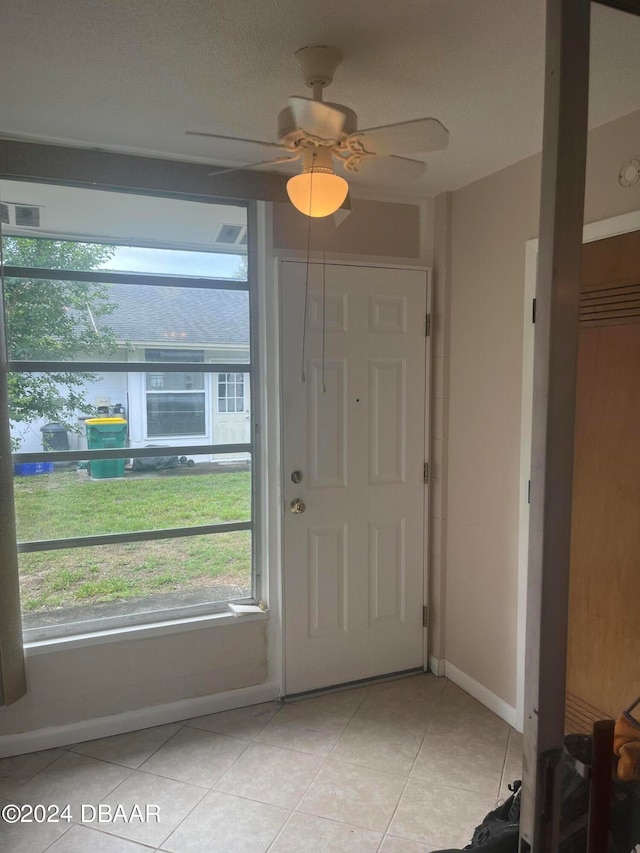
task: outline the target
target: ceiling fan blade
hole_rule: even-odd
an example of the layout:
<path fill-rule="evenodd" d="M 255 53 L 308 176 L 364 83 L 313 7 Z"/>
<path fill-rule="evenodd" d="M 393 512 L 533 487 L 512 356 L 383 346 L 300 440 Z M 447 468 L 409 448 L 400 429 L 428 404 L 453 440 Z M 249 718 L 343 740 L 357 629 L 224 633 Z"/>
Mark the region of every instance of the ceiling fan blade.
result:
<path fill-rule="evenodd" d="M 339 137 L 345 122 L 345 115 L 340 111 L 320 101 L 292 95 L 289 99 L 289 104 L 296 127 L 303 130 L 311 136 L 322 142 L 335 142 Z"/>
<path fill-rule="evenodd" d="M 293 156 L 285 156 L 269 160 L 265 160 L 250 164 L 227 168 L 217 169 L 211 172 L 207 173 L 209 177 L 215 177 L 237 171 L 256 169 L 265 166 L 273 166 L 290 162 L 293 162 L 299 159 L 300 154 L 293 154 Z"/>
<path fill-rule="evenodd" d="M 364 158 L 355 172 L 346 170 L 340 158 L 333 158 L 338 167 L 337 170 L 348 179 L 355 174 L 362 175 L 366 182 L 372 184 L 378 183 L 389 184 L 409 183 L 418 179 L 425 171 L 428 166 L 424 162 L 402 157 L 390 156 Z"/>
<path fill-rule="evenodd" d="M 424 118 L 360 131 L 351 136 L 359 139 L 367 151 L 381 156 L 406 153 L 414 153 L 441 150 L 447 146 L 449 138 L 449 131 L 435 118 Z"/>
<path fill-rule="evenodd" d="M 278 143 L 267 142 L 258 140 L 221 135 L 207 132 L 191 131 L 185 131 L 185 135 L 196 136 L 234 142 L 249 143 L 271 148 L 282 148 Z"/>

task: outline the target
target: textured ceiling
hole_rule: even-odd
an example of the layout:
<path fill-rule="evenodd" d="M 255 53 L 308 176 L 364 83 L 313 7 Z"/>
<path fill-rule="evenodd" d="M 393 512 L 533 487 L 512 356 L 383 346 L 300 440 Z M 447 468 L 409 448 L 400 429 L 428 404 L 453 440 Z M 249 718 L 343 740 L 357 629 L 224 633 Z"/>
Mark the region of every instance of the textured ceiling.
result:
<path fill-rule="evenodd" d="M 411 187 L 394 187 L 394 196 L 433 194 L 462 186 L 541 149 L 544 51 L 544 3 L 537 0 L 301 0 L 54 0 L 0 0 L 0 135 L 59 141 L 229 165 L 249 162 L 243 147 L 185 136 L 185 128 L 275 141 L 275 118 L 290 94 L 307 94 L 292 53 L 309 43 L 337 46 L 344 58 L 326 98 L 354 108 L 361 128 L 426 116 L 437 116 L 452 132 L 448 150 L 424 156 L 430 166 L 424 178 Z M 592 14 L 591 126 L 598 125 L 640 108 L 640 19 L 596 5 Z"/>

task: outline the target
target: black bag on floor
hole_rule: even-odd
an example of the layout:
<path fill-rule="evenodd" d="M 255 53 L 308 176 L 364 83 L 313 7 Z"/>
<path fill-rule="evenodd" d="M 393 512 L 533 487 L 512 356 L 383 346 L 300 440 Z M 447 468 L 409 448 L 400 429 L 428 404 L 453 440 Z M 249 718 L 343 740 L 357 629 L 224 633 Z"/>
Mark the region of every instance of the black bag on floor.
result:
<path fill-rule="evenodd" d="M 521 781 L 516 780 L 509 787 L 514 793 L 500 806 L 489 813 L 475 830 L 470 844 L 464 850 L 480 850 L 484 853 L 518 853 L 519 839 Z M 561 830 L 570 835 L 560 843 L 560 853 L 583 853 L 586 841 L 586 815 L 588 811 L 589 790 L 587 781 L 574 770 L 571 760 L 566 756 L 562 756 L 561 763 L 562 793 Z M 435 853 L 460 853 L 459 849 L 446 849 Z"/>
<path fill-rule="evenodd" d="M 521 782 L 518 780 L 508 787 L 514 792 L 501 806 L 488 813 L 480 825 L 476 827 L 471 842 L 463 849 L 468 850 L 480 848 L 487 853 L 518 853 L 520 810 L 520 796 Z M 446 849 L 435 853 L 459 853 L 459 851 L 452 849 Z"/>

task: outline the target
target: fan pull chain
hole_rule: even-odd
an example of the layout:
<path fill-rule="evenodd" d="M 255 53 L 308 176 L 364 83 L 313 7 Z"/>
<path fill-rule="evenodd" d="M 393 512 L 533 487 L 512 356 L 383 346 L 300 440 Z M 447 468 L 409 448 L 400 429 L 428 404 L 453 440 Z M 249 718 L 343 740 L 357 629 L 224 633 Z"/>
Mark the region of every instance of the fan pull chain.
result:
<path fill-rule="evenodd" d="M 321 379 L 321 389 L 323 394 L 326 394 L 325 373 L 325 350 L 326 328 L 326 240 L 326 228 L 325 230 L 323 244 L 322 269 L 322 356 Z"/>
<path fill-rule="evenodd" d="M 311 227 L 312 218 L 309 214 L 308 219 L 306 261 L 304 310 L 303 325 L 302 354 L 301 375 L 301 382 L 306 383 L 305 365 L 306 359 L 306 335 L 307 321 L 308 299 L 309 281 L 310 259 Z M 309 188 L 309 213 L 311 210 L 313 175 L 313 169 L 316 157 L 315 151 L 312 156 L 312 161 Z"/>

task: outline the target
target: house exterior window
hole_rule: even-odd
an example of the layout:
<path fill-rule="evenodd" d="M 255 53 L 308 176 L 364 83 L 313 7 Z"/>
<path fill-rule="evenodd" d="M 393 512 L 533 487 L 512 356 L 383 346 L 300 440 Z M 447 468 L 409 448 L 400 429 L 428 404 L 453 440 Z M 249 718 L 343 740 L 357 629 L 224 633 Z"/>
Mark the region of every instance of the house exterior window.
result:
<path fill-rule="evenodd" d="M 181 372 L 159 372 L 146 373 L 146 413 L 148 437 L 203 436 L 207 432 L 205 375 L 201 373 Z M 162 362 L 204 362 L 204 351 L 192 350 L 151 349 L 147 348 L 145 352 L 145 361 Z"/>
<path fill-rule="evenodd" d="M 218 375 L 218 413 L 240 413 L 245 411 L 245 398 L 244 377 L 244 373 L 222 373 Z"/>

